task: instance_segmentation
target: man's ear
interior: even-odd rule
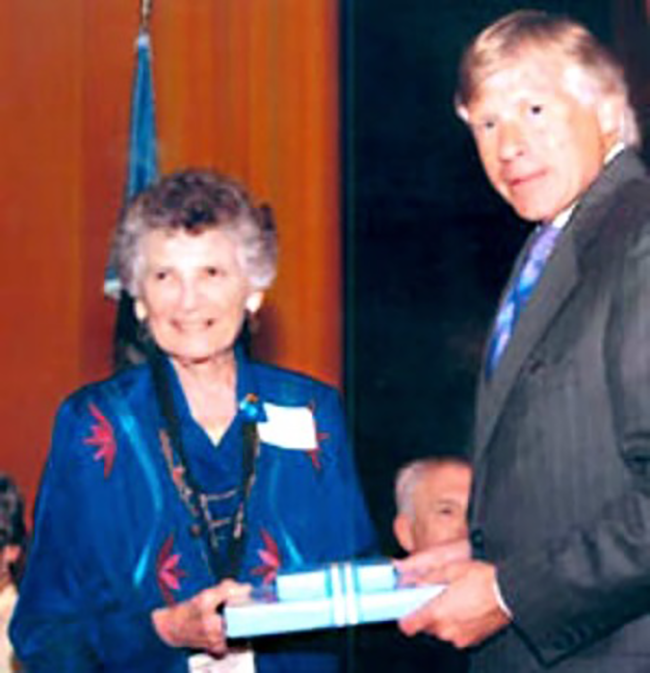
[[[407,516],[403,514],[399,514],[394,518],[393,525],[393,531],[396,538],[402,548],[409,553],[414,551],[414,541],[411,527],[411,523]]]
[[[264,298],[264,292],[261,290],[256,290],[250,294],[246,300],[245,305],[246,310],[251,314],[255,314],[261,308]]]
[[[622,97],[615,95],[608,95],[601,98],[596,105],[596,112],[601,131],[603,136],[614,141],[620,140],[622,135],[624,120],[624,109],[625,105]]]

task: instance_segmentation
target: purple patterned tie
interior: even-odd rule
[[[551,225],[540,225],[522,268],[501,306],[496,319],[495,327],[492,334],[486,364],[486,371],[488,378],[492,375],[511,337],[518,319],[525,305],[542,273],[545,264],[552,251],[558,235],[561,230]]]

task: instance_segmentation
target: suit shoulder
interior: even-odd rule
[[[620,190],[617,216],[615,217],[617,230],[629,232],[626,238],[627,242],[635,247],[641,242],[646,249],[650,238],[650,176],[645,175],[629,182]]]

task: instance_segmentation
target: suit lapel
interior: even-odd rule
[[[519,319],[512,336],[491,379],[487,381],[481,376],[482,393],[479,398],[477,430],[481,433],[477,436],[477,451],[487,444],[506,399],[522,367],[544,333],[577,284],[578,274],[574,244],[570,231],[566,230],[562,233],[541,277]]]
[[[500,362],[489,381],[485,377],[485,362],[482,368],[480,377],[475,430],[475,459],[479,458],[489,441],[512,388],[523,367],[541,338],[553,322],[556,315],[578,286],[580,278],[580,260],[583,253],[597,237],[601,228],[607,224],[606,212],[610,203],[610,197],[616,189],[629,180],[643,175],[643,167],[633,153],[626,151],[612,161],[578,206],[562,233],[538,283],[522,313]],[[514,270],[521,264],[521,256]]]

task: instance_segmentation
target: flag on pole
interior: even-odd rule
[[[136,63],[132,93],[129,144],[128,153],[128,170],[125,193],[125,200],[130,200],[158,177],[158,166],[157,137],[155,119],[155,103],[153,82],[151,38],[148,28],[152,0],[141,0],[141,9],[140,26],[136,44]],[[133,299],[121,286],[112,255],[105,272],[104,285],[104,294],[118,301],[113,341],[113,364],[116,369],[143,360],[144,350],[133,308]]]
[[[129,169],[127,187],[127,198],[131,198],[157,178],[158,172],[157,138],[155,120],[155,107],[152,68],[151,40],[148,31],[141,31],[137,40],[137,59],[136,74],[134,83],[130,139]]]
[[[151,41],[147,28],[141,27],[136,43],[137,57],[132,96],[127,179],[125,194],[126,201],[130,199],[156,179],[158,174],[157,138],[155,120],[155,104],[153,83]],[[111,259],[106,270],[104,281],[104,294],[114,299],[119,299],[121,288],[115,267]]]

